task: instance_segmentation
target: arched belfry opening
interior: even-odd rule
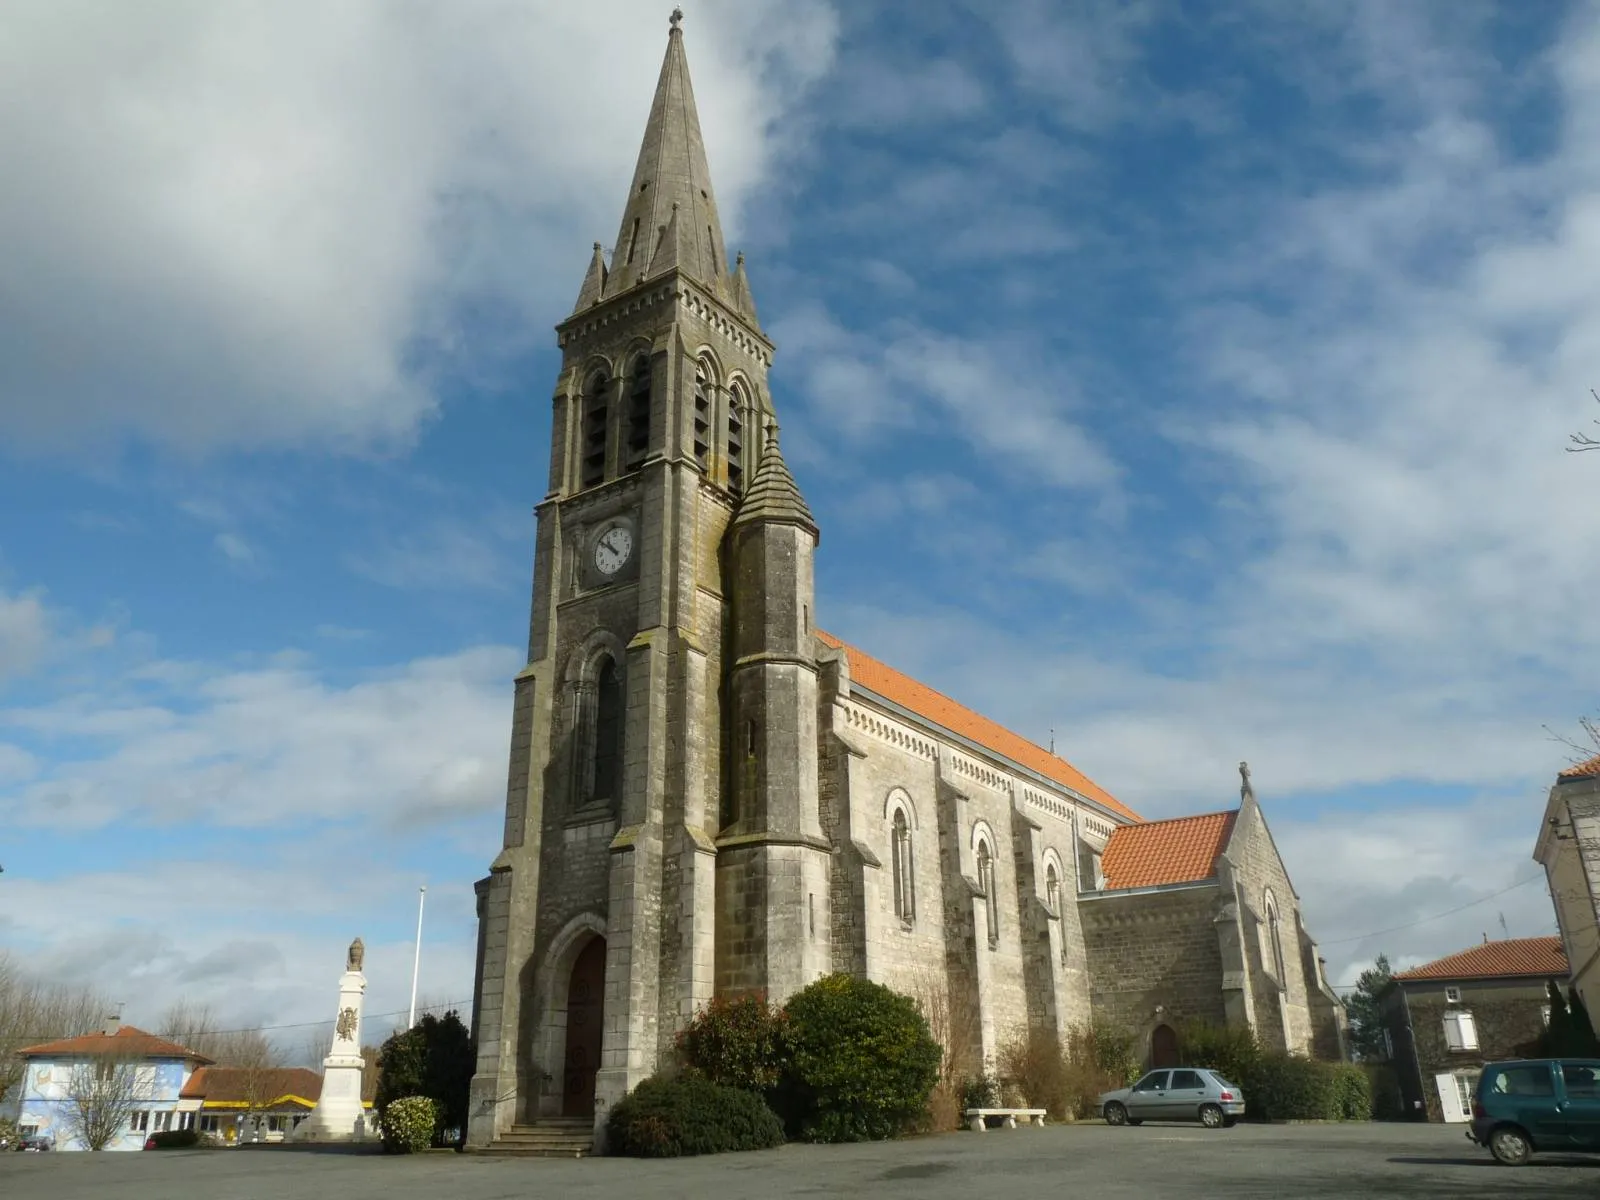
[[[621,674],[614,660],[608,656],[602,661],[596,682],[596,697],[592,800],[616,806],[620,799],[621,783],[624,696]]]

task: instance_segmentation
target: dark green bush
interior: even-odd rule
[[[992,1108],[998,1106],[999,1084],[994,1078],[986,1075],[963,1078],[961,1086],[961,1103],[963,1110],[974,1108]]]
[[[1264,1052],[1249,1074],[1238,1081],[1246,1094],[1246,1118],[1258,1120],[1340,1120],[1333,1065],[1278,1052]]]
[[[1247,1106],[1249,1102],[1247,1080],[1261,1063],[1263,1053],[1253,1030],[1248,1027],[1219,1026],[1205,1022],[1192,1021],[1184,1024],[1179,1032],[1182,1059],[1187,1064],[1215,1071],[1247,1090]]]
[[[1373,1120],[1388,1121],[1406,1120],[1407,1115],[1396,1072],[1393,1065],[1386,1063],[1361,1064],[1368,1076],[1371,1099],[1371,1115]]]
[[[784,1014],[757,994],[730,999],[718,998],[711,1001],[677,1037],[677,1047],[684,1065],[716,1083],[763,1094],[776,1087],[782,1075]]]
[[[197,1131],[192,1130],[172,1130],[162,1131],[151,1134],[147,1140],[156,1149],[190,1148],[199,1145],[199,1135]]]
[[[825,1142],[875,1140],[893,1137],[914,1128],[924,1114],[943,1055],[916,1003],[884,986],[841,973],[823,977],[792,997],[786,1006],[785,1069],[778,1099],[793,1134],[802,1140]]]
[[[639,1157],[672,1157],[771,1148],[784,1143],[783,1125],[758,1094],[718,1084],[691,1072],[670,1079],[658,1075],[644,1081],[612,1109],[607,1121],[610,1154]]]
[[[418,1095],[432,1099],[435,1124],[430,1143],[442,1146],[451,1130],[457,1140],[464,1135],[471,1079],[476,1065],[469,1032],[454,1010],[441,1017],[425,1013],[412,1028],[392,1035],[380,1048],[374,1106],[381,1113],[397,1098]]]

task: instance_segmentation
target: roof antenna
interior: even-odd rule
[[[1050,736],[1049,751],[1053,756],[1055,753],[1055,735],[1053,727],[1050,730]]]

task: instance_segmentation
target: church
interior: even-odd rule
[[[1105,1021],[1134,1033],[1145,1062],[1169,1063],[1184,1019],[1247,1025],[1277,1048],[1341,1057],[1343,1018],[1247,774],[1237,808],[1169,821],[1147,821],[1064,760],[819,628],[812,574],[821,531],[784,459],[768,379],[776,348],[763,331],[742,255],[728,260],[677,12],[611,256],[596,242],[571,315],[556,328],[563,363],[554,390],[548,490],[539,504],[527,665],[516,677],[503,847],[477,888],[479,927],[472,1027],[477,1054],[467,1144],[482,1149],[527,1126],[585,1123],[599,1139],[608,1108],[672,1057],[675,1034],[715,995],[761,991],[776,1003],[834,970],[861,974],[963,1018],[951,1027],[967,1060],[992,1066],[1002,1045],[1033,1028],[1067,1032]]]

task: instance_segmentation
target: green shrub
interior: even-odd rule
[[[1201,1021],[1191,1021],[1184,1024],[1179,1031],[1180,1053],[1184,1063],[1214,1071],[1243,1088],[1262,1060],[1263,1053],[1253,1029],[1248,1027],[1220,1026]]]
[[[1368,1073],[1359,1065],[1348,1063],[1327,1064],[1333,1077],[1334,1106],[1338,1120],[1353,1121],[1368,1121],[1372,1119],[1374,1104],[1372,1084]]]
[[[197,1131],[191,1130],[170,1130],[155,1132],[146,1140],[157,1149],[190,1148],[199,1144],[199,1135]]]
[[[693,1073],[670,1078],[658,1076],[645,1080],[611,1110],[607,1122],[609,1154],[641,1157],[671,1157],[772,1148],[785,1142],[782,1123],[757,1093],[718,1084]]]
[[[1099,1069],[1114,1080],[1112,1088],[1130,1085],[1143,1073],[1140,1057],[1135,1049],[1135,1037],[1131,1031],[1108,1025],[1095,1025],[1087,1035],[1092,1060]]]
[[[941,1066],[942,1052],[914,1001],[881,985],[840,973],[823,977],[792,997],[786,1006],[785,1069],[779,1099],[794,1135],[805,1140],[824,1142],[874,1140],[892,1137],[914,1128],[922,1118]]]
[[[1063,1053],[1063,1117],[1067,1119],[1086,1119],[1100,1116],[1099,1095],[1126,1086],[1141,1073],[1133,1051],[1133,1036],[1109,1025],[1092,1029],[1076,1029],[1071,1032]]]
[[[451,1130],[458,1140],[465,1132],[471,1079],[476,1065],[469,1031],[453,1010],[440,1017],[430,1013],[423,1015],[414,1026],[391,1036],[381,1047],[378,1058],[378,1075],[374,1104],[382,1112],[392,1100],[407,1096],[426,1096],[434,1101],[435,1125],[429,1144],[442,1145]]]
[[[383,1110],[380,1121],[385,1149],[391,1153],[414,1153],[428,1148],[432,1142],[438,1108],[428,1096],[412,1095],[392,1100]]]
[[[1249,1074],[1238,1081],[1246,1094],[1246,1117],[1257,1120],[1339,1120],[1339,1109],[1333,1065],[1279,1052],[1264,1052]]]
[[[782,1074],[782,1034],[785,1022],[782,1010],[768,1004],[762,995],[751,995],[730,999],[714,998],[677,1037],[677,1047],[684,1065],[716,1083],[764,1094],[777,1086]]]
[[[998,1107],[999,1084],[993,1077],[985,1075],[963,1078],[961,1086],[961,1105],[963,1109]]]

